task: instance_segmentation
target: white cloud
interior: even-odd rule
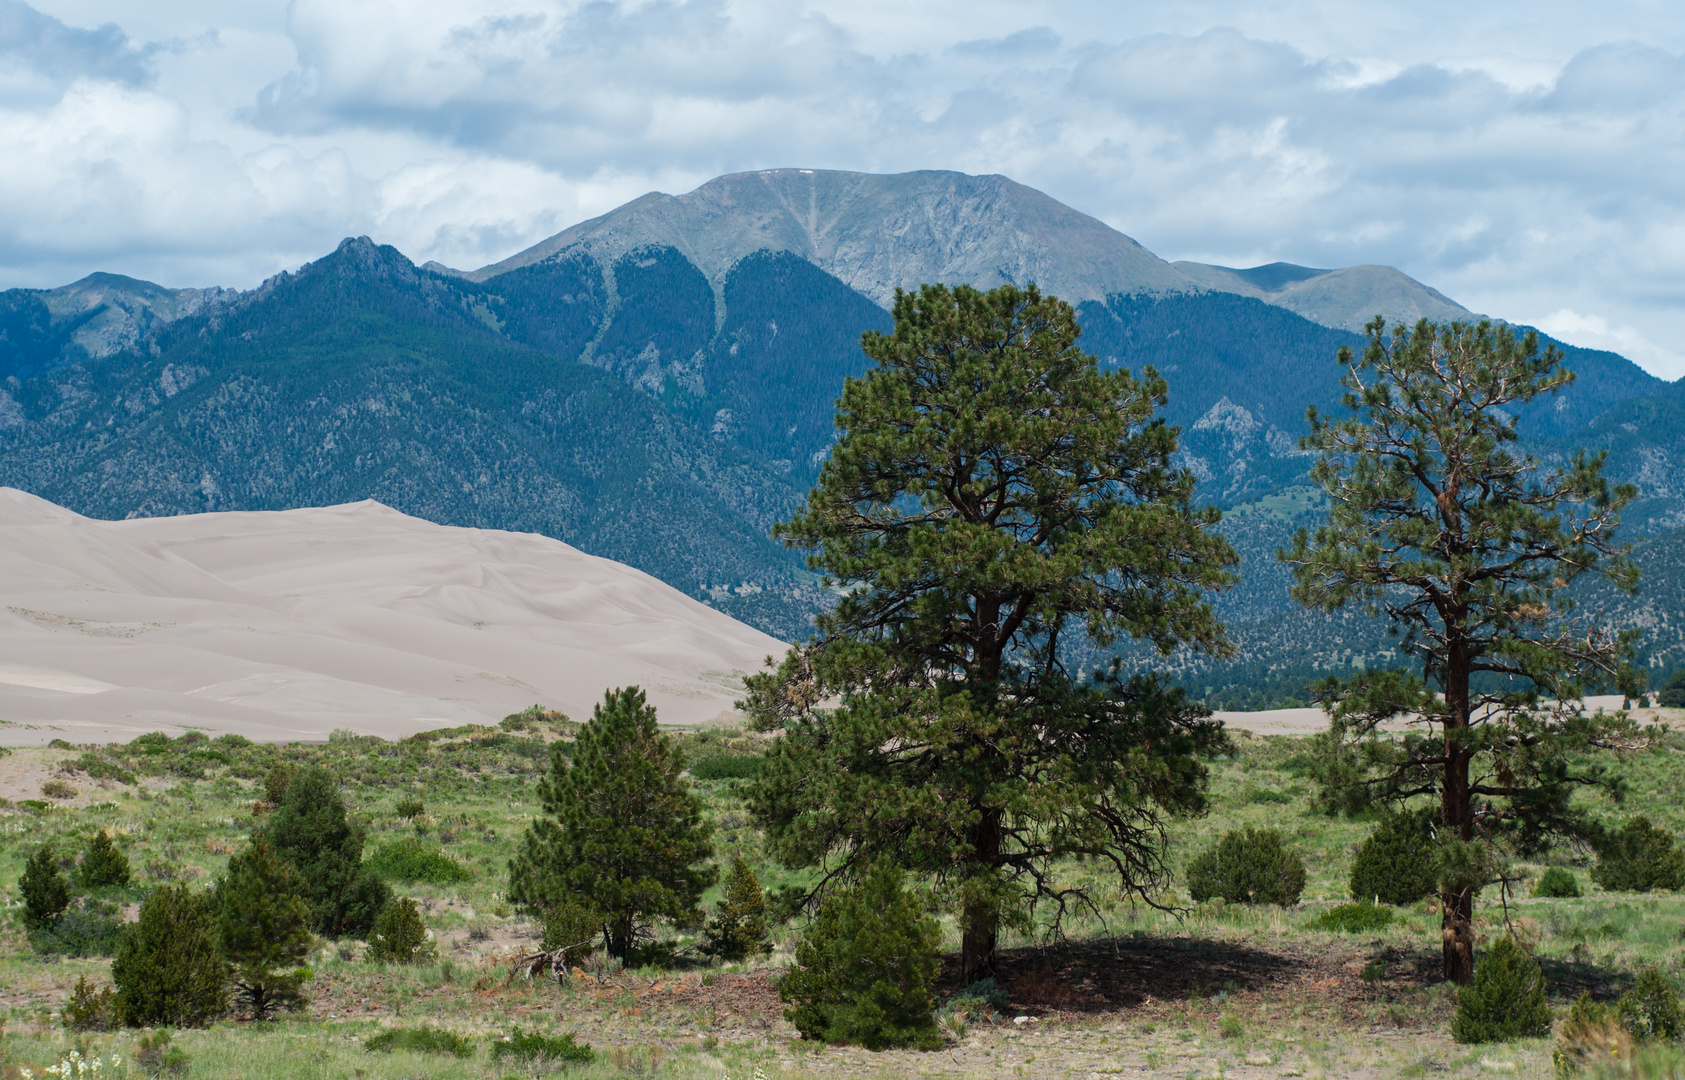
[[[1685,16],[1647,2],[1417,3],[1073,3],[712,0],[523,0],[253,3],[234,16],[199,1],[148,6],[150,44],[136,44],[119,0],[40,0],[61,20],[0,0],[0,56],[37,56],[0,74],[0,133],[16,150],[0,160],[0,272],[35,285],[101,267],[196,283],[223,272],[237,285],[326,250],[341,236],[365,231],[417,257],[464,265],[488,262],[650,189],[682,191],[720,172],[785,165],[890,171],[922,167],[1005,173],[1114,224],[1164,256],[1243,264],[1279,258],[1321,266],[1390,262],[1479,310],[1522,321],[1531,313],[1600,312],[1604,330],[1559,319],[1586,343],[1609,340],[1658,372],[1685,374],[1685,361],[1653,343],[1685,336],[1685,188]]]

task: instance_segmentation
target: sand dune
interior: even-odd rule
[[[689,598],[646,574],[536,535],[439,526],[371,502],[279,512],[240,512],[109,522],[88,519],[13,488],[0,490],[0,745],[126,740],[149,730],[232,732],[263,740],[325,739],[336,727],[394,738],[432,727],[488,722],[538,702],[583,720],[606,688],[638,683],[647,690],[664,723],[696,724],[730,710],[741,677],[784,644]]]

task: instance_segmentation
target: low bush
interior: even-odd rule
[[[42,794],[51,799],[72,799],[77,796],[78,790],[68,782],[58,779],[49,779],[42,784],[41,788]]]
[[[72,1031],[110,1031],[120,1026],[120,1019],[113,989],[109,986],[96,990],[87,982],[87,977],[83,974],[62,1008],[61,1015],[65,1026]]]
[[[111,956],[120,948],[125,930],[120,910],[114,903],[90,898],[83,898],[70,906],[59,918],[32,931],[30,935],[31,944],[37,953],[61,955],[75,958]]]
[[[298,772],[297,767],[287,762],[279,762],[270,769],[263,782],[266,801],[277,806],[283,801],[287,789]]]
[[[1582,894],[1575,875],[1570,871],[1561,867],[1550,867],[1543,873],[1533,891],[1533,896],[1543,898],[1579,898]]]
[[[421,799],[411,796],[406,796],[397,801],[394,808],[394,812],[398,818],[408,821],[412,820],[422,815],[425,811],[425,805]]]
[[[1618,1002],[1616,1012],[1621,1024],[1640,1042],[1660,1041],[1670,1043],[1685,1035],[1685,1020],[1677,991],[1659,969],[1652,966],[1641,971],[1633,986]]]
[[[1401,906],[1411,905],[1437,890],[1437,847],[1433,833],[1433,813],[1429,809],[1388,814],[1360,847],[1353,864],[1349,888],[1354,900]]]
[[[1653,826],[1645,816],[1636,816],[1625,823],[1618,831],[1605,837],[1599,845],[1598,860],[1592,872],[1592,879],[1604,888],[1613,891],[1675,890],[1685,885],[1685,852],[1678,847],[1672,835]]]
[[[545,1035],[537,1031],[525,1032],[516,1027],[509,1037],[493,1041],[490,1046],[493,1060],[515,1059],[523,1062],[563,1067],[576,1064],[590,1064],[595,1058],[595,1053],[589,1045],[576,1040],[572,1033],[555,1036]]]
[[[1364,901],[1340,905],[1325,912],[1311,922],[1311,928],[1327,931],[1350,933],[1361,933],[1379,930],[1389,925],[1395,916],[1392,908]]]
[[[1573,1004],[1558,1033],[1557,1042],[1553,1055],[1557,1076],[1564,1079],[1588,1067],[1605,1063],[1629,1064],[1632,1057],[1633,1043],[1630,1033],[1620,1022],[1611,1006],[1593,1000],[1589,993],[1583,993]]]
[[[575,897],[566,897],[547,907],[540,915],[543,931],[540,947],[547,953],[567,947],[569,962],[582,960],[595,952],[602,944],[604,917],[596,908]]]
[[[1559,1031],[1554,1056],[1558,1077],[1565,1077],[1594,1065],[1599,1073],[1609,1068],[1623,1076],[1643,1075],[1631,1067],[1644,1045],[1671,1046],[1685,1030],[1678,992],[1659,970],[1651,966],[1640,973],[1632,988],[1614,1005],[1594,1001],[1587,992],[1575,1001]]]
[[[190,1059],[184,1050],[172,1045],[172,1033],[167,1029],[157,1029],[141,1039],[136,1048],[135,1061],[143,1072],[153,1077],[178,1076],[188,1073],[190,1068]]]
[[[414,900],[406,897],[391,899],[380,912],[369,938],[369,947],[366,957],[371,962],[413,964],[431,958],[435,952],[433,944],[427,939],[426,928]]]
[[[470,1039],[452,1032],[428,1026],[413,1029],[394,1028],[385,1030],[364,1040],[364,1048],[371,1052],[383,1052],[404,1051],[432,1054],[447,1054],[459,1058],[473,1057],[474,1044]]]
[[[1272,829],[1256,829],[1249,826],[1228,833],[1211,849],[1195,858],[1188,866],[1187,877],[1190,895],[1198,903],[1218,897],[1229,903],[1267,903],[1289,906],[1297,902],[1305,886],[1306,874],[1304,862],[1298,852],[1284,845],[1279,832]]]
[[[940,968],[940,928],[904,886],[903,872],[884,861],[873,867],[859,885],[828,897],[796,948],[795,963],[777,985],[780,998],[793,1006],[784,1013],[805,1039],[841,1044],[858,1044],[874,1051],[907,1045],[930,1049],[940,1044],[931,989]]]
[[[1494,941],[1476,966],[1472,980],[1459,990],[1457,1010],[1452,1025],[1452,1035],[1459,1043],[1474,1044],[1511,1041],[1520,1038],[1545,1036],[1551,1032],[1552,1016],[1546,998],[1543,974],[1535,960],[1512,939],[1506,937]]]
[[[472,879],[472,873],[448,855],[415,839],[404,839],[381,845],[365,863],[365,867],[381,877],[390,880],[405,882],[421,882],[438,885],[446,885]]]
[[[973,982],[961,993],[949,999],[946,1006],[950,1009],[962,1010],[973,1016],[985,1016],[991,1012],[1005,1012],[1010,1004],[1009,993],[991,977]]]

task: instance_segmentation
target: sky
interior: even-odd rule
[[[174,285],[248,287],[364,233],[414,258],[468,268],[490,263],[653,189],[680,194],[719,174],[780,166],[894,172],[925,168],[1004,174],[1107,222],[1163,257],[1244,267],[1279,260],[1319,267],[1392,264],[1478,312],[1539,327],[1571,343],[1618,350],[1665,379],[1685,373],[1685,5],[1649,0],[1427,0],[1102,2],[710,0],[241,0],[0,0],[0,287],[53,287],[102,269]]]

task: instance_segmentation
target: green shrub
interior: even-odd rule
[[[56,923],[70,906],[71,887],[50,847],[43,845],[30,856],[18,884],[24,903],[23,918],[26,928],[33,930],[44,928]]]
[[[254,1020],[268,1019],[277,1009],[298,1009],[304,1004],[303,985],[313,974],[304,966],[312,941],[309,927],[312,909],[300,894],[302,884],[290,864],[278,858],[261,838],[229,860],[226,873],[216,886],[214,906],[220,948],[231,969],[236,998]]]
[[[190,1066],[190,1058],[181,1048],[172,1046],[172,1033],[166,1029],[158,1029],[143,1037],[137,1045],[134,1059],[143,1072],[153,1077],[178,1076],[188,1073]]]
[[[102,828],[93,835],[84,851],[78,874],[80,884],[85,888],[95,889],[129,884],[131,876],[130,864],[127,857],[115,844]]]
[[[758,774],[763,758],[761,754],[743,754],[720,750],[700,757],[689,766],[690,775],[696,780],[713,781],[739,779],[752,779]]]
[[[1633,1046],[1631,1035],[1621,1023],[1610,1006],[1593,1000],[1589,993],[1582,993],[1572,1006],[1559,1031],[1553,1057],[1557,1076],[1564,1080],[1587,1067],[1613,1062],[1624,1065],[1630,1063]]]
[[[568,947],[570,960],[579,960],[589,956],[601,946],[605,919],[599,910],[576,897],[562,897],[543,911],[540,916],[543,928],[541,949],[548,952]]]
[[[284,799],[287,788],[298,772],[297,766],[288,762],[277,762],[267,773],[263,782],[263,787],[266,801],[278,807]]]
[[[74,799],[78,793],[77,789],[66,781],[54,778],[46,781],[41,786],[42,793],[50,799]]]
[[[398,800],[394,808],[395,815],[406,821],[412,820],[422,815],[425,811],[425,805],[421,799],[411,796],[406,796]]]
[[[31,946],[39,953],[79,957],[110,956],[120,947],[125,932],[120,909],[113,902],[89,898],[83,898],[73,904],[55,921],[42,926],[30,933]]]
[[[365,863],[366,868],[389,880],[445,885],[472,879],[472,873],[448,855],[415,839],[404,839],[381,845]]]
[[[1452,1028],[1453,1037],[1460,1043],[1471,1044],[1510,1041],[1518,1038],[1546,1036],[1551,1032],[1552,1015],[1546,1000],[1543,974],[1538,965],[1514,940],[1506,937],[1494,941],[1476,965],[1472,980],[1458,991],[1458,1005]]]
[[[392,1052],[396,1050],[432,1054],[448,1054],[458,1058],[468,1058],[473,1056],[474,1044],[470,1039],[452,1032],[425,1025],[414,1029],[393,1028],[385,1030],[364,1040],[364,1048],[371,1052]]]
[[[120,1026],[120,1021],[113,989],[108,986],[95,991],[83,974],[63,1007],[61,1014],[65,1026],[72,1031],[108,1031]]]
[[[510,1058],[525,1062],[564,1067],[575,1064],[590,1064],[595,1058],[595,1053],[589,1045],[577,1041],[572,1033],[556,1036],[547,1036],[537,1031],[523,1032],[516,1027],[509,1037],[491,1042],[491,1055],[494,1061]]]
[[[156,1025],[199,1026],[225,1011],[228,1003],[226,986],[227,970],[216,941],[216,927],[206,902],[183,884],[156,888],[141,905],[138,920],[125,936],[112,967],[119,1011],[125,1023],[134,1026]]]
[[[1378,905],[1366,900],[1361,902],[1339,905],[1324,913],[1311,922],[1311,928],[1327,931],[1351,933],[1364,933],[1383,929],[1391,923],[1395,914],[1390,907]]]
[[[1675,671],[1660,690],[1657,696],[1658,705],[1671,708],[1685,708],[1685,667]]]
[[[1645,816],[1638,816],[1631,819],[1616,832],[1604,838],[1599,845],[1598,860],[1592,872],[1592,879],[1604,888],[1613,891],[1650,891],[1654,889],[1675,890],[1685,884],[1685,851],[1681,851],[1670,834],[1653,826]]]
[[[1640,1042],[1660,1041],[1672,1043],[1685,1033],[1685,1020],[1676,990],[1660,970],[1652,966],[1641,971],[1633,986],[1618,1002],[1616,1012],[1621,1024]]]
[[[1570,871],[1561,867],[1550,867],[1542,874],[1533,892],[1533,897],[1550,898],[1579,898],[1582,894],[1575,875]]]
[[[1433,812],[1428,810],[1389,813],[1360,847],[1353,865],[1349,887],[1353,899],[1391,905],[1408,906],[1437,890],[1437,848],[1433,833]]]
[[[349,821],[334,777],[319,766],[300,771],[286,785],[283,799],[261,835],[273,850],[299,872],[305,900],[311,904],[313,931],[327,937],[365,936],[392,894],[388,886],[362,863],[365,830]]]
[[[726,961],[738,961],[771,952],[766,922],[767,902],[759,881],[746,860],[738,855],[726,880],[724,893],[706,927],[701,948],[703,953]]]
[[[975,1016],[982,1016],[990,1012],[1005,1012],[1010,1005],[1009,993],[991,977],[973,982],[964,991],[946,1002],[949,1009],[961,1009]]]
[[[413,964],[432,957],[436,949],[428,939],[425,925],[414,900],[407,897],[390,900],[382,910],[369,937],[370,947],[365,958],[373,962]]]
[[[1289,906],[1297,902],[1306,881],[1305,864],[1298,852],[1284,845],[1279,832],[1272,829],[1245,828],[1229,832],[1211,849],[1195,858],[1188,866],[1187,876],[1190,895],[1197,903],[1218,897],[1229,903],[1267,903]]]
[[[900,1046],[933,1048],[939,1044],[931,988],[940,969],[940,928],[904,886],[902,872],[885,861],[873,866],[859,885],[828,897],[797,947],[794,964],[778,985],[780,998],[793,1006],[784,1013],[805,1039],[864,1046],[875,1051]]]

